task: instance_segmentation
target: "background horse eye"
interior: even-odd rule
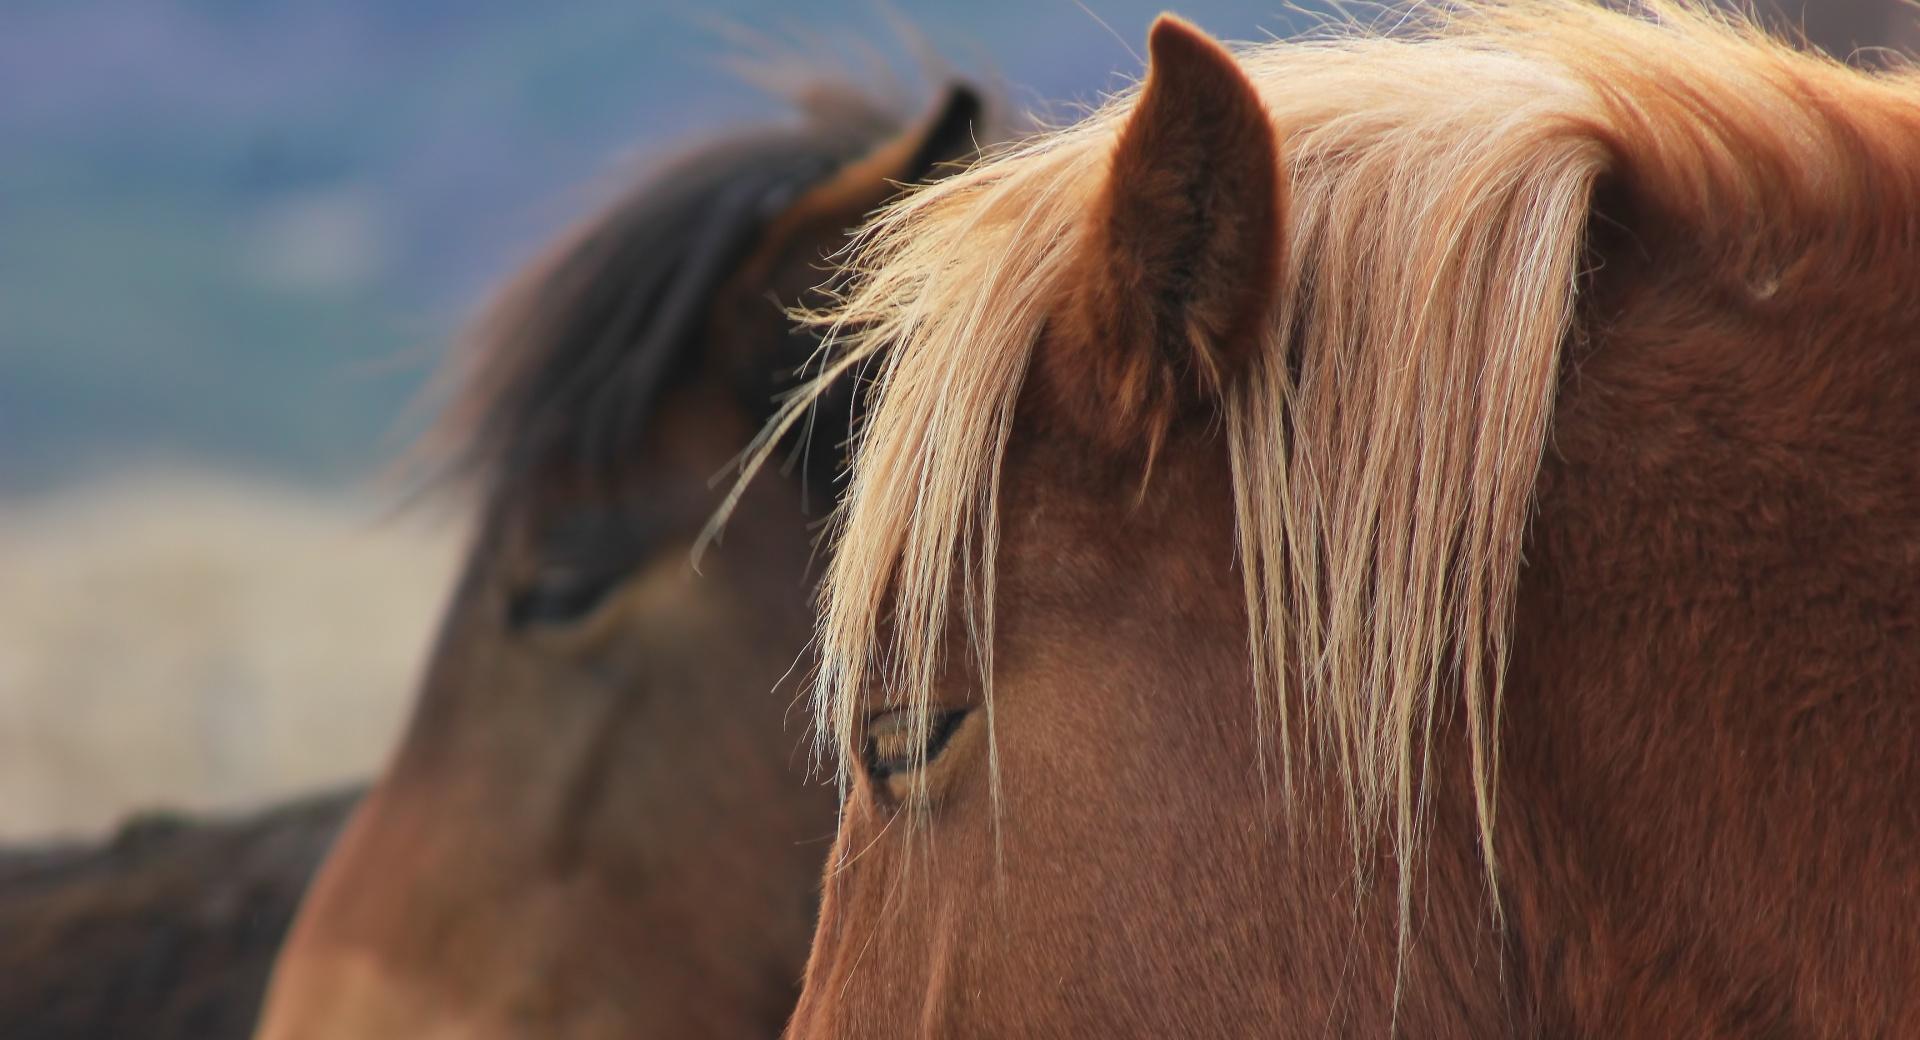
[[[965,709],[933,712],[927,728],[924,743],[917,741],[912,713],[904,709],[892,709],[873,718],[867,725],[863,751],[863,762],[870,777],[877,782],[931,764],[947,746],[955,730],[968,713]]]
[[[564,625],[580,621],[595,611],[627,574],[627,569],[595,568],[571,564],[547,564],[541,566],[528,583],[514,593],[508,604],[507,620],[510,628],[519,629],[534,626]]]
[[[573,511],[541,525],[533,554],[538,561],[532,574],[514,584],[507,609],[507,625],[515,630],[535,626],[557,626],[577,623],[592,615],[647,557],[649,549],[657,544],[649,525],[629,512],[614,508],[588,508]]]

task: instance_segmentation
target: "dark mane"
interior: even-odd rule
[[[661,164],[549,248],[500,290],[455,354],[451,398],[429,434],[429,450],[449,463],[453,476],[476,480],[489,495],[515,485],[532,470],[559,464],[580,480],[616,489],[624,451],[634,443],[662,388],[689,370],[715,293],[753,249],[761,233],[798,195],[900,130],[904,120],[848,88],[816,84],[792,96],[802,116],[797,125],[763,127],[723,137]],[[775,402],[754,402],[770,415]]]

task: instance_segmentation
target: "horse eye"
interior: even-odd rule
[[[540,567],[525,586],[515,591],[508,604],[507,618],[509,626],[516,629],[538,626],[554,626],[575,623],[589,615],[603,602],[624,576],[624,571],[588,568],[569,564],[550,563]]]
[[[528,550],[535,565],[532,573],[512,586],[505,619],[511,629],[563,626],[581,622],[598,610],[645,560],[656,541],[645,520],[630,511],[608,507],[575,508],[546,518],[534,527]]]
[[[863,759],[868,775],[877,782],[931,764],[947,746],[956,729],[968,714],[967,710],[934,711],[929,719],[923,742],[916,739],[913,713],[905,709],[891,709],[872,718],[866,726]]]

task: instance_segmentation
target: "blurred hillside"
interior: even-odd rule
[[[397,732],[441,602],[450,586],[459,525],[398,520],[370,503],[187,472],[159,472],[14,500],[0,517],[0,559],[7,563],[0,589],[0,840],[103,829],[132,809],[146,807],[237,807],[368,776]]]

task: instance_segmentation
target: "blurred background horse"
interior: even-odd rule
[[[316,883],[282,955],[259,1035],[265,1040],[383,1036],[772,1036],[789,1015],[813,920],[818,876],[835,812],[831,787],[809,782],[782,678],[797,666],[810,624],[809,517],[831,506],[853,402],[850,386],[795,450],[797,465],[750,488],[726,540],[694,574],[689,555],[718,502],[711,481],[745,445],[815,347],[775,302],[802,303],[848,232],[898,189],[972,153],[982,127],[976,94],[956,86],[911,130],[857,94],[815,92],[806,126],[727,139],[678,162],[580,229],[509,288],[479,333],[480,356],[445,436],[480,474],[487,510],[432,658],[412,724],[395,760],[359,807]]]

